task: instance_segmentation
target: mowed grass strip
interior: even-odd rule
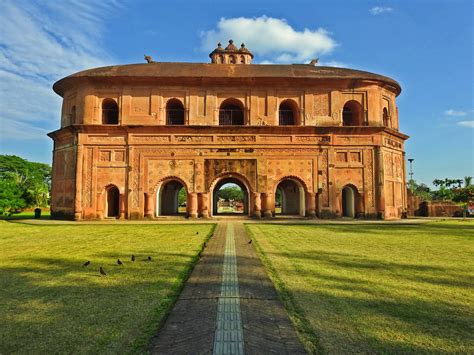
[[[436,353],[444,352],[459,353],[474,353],[474,222],[451,221],[416,225],[371,225],[367,224],[339,225],[294,225],[248,224],[247,228],[255,241],[257,250],[278,290],[307,350],[313,353]]]
[[[139,352],[144,350],[177,297],[204,243],[210,236],[214,228],[212,224],[180,225],[29,225],[0,221],[0,353],[114,353]],[[107,276],[100,277],[99,266],[104,268]],[[116,265],[118,257],[123,262],[123,266]],[[91,263],[86,267],[81,266],[88,259]],[[133,253],[137,261],[130,261]],[[149,255],[152,262],[146,261]]]

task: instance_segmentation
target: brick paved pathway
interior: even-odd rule
[[[165,324],[150,344],[150,352],[156,354],[305,354],[304,350],[268,276],[249,241],[242,222],[219,222],[214,234],[200,260],[193,271]]]

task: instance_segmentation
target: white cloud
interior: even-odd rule
[[[393,12],[393,8],[389,7],[384,7],[376,6],[370,9],[369,10],[370,14],[375,16],[380,14]]]
[[[51,86],[56,80],[83,69],[109,64],[114,61],[104,50],[101,42],[104,31],[103,19],[121,6],[116,0],[95,0],[91,1],[71,0],[36,2],[4,0],[0,2],[0,21],[1,25],[0,42],[0,136],[1,140],[16,139],[47,139],[44,133],[59,128],[61,99],[53,92]]]
[[[345,68],[349,68],[350,66],[350,65],[343,62],[335,61],[336,60],[333,60],[329,61],[318,61],[318,65],[323,66],[336,67]]]
[[[468,112],[464,111],[450,109],[445,111],[445,114],[449,116],[459,117],[462,116],[466,116]]]
[[[468,120],[466,121],[461,121],[457,122],[458,125],[463,127],[474,128],[474,120]]]
[[[296,30],[284,19],[280,19],[264,16],[253,18],[240,17],[238,18],[221,18],[217,24],[216,29],[202,32],[201,37],[202,41],[201,45],[201,49],[205,51],[212,51],[218,42],[222,42],[224,47],[226,46],[225,40],[234,39],[237,46],[243,41],[249,50],[260,57],[260,62],[265,63],[273,62],[288,63],[307,63],[312,59],[322,55],[331,53],[337,45],[336,41],[332,38],[330,33],[324,29],[320,28],[316,29],[305,29],[301,31]]]

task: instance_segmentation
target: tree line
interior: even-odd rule
[[[47,164],[35,162],[31,162],[15,155],[0,155],[0,215],[8,215],[21,212],[24,208],[41,207],[48,207],[50,202],[51,178],[51,167]]]

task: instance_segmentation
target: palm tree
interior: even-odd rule
[[[472,185],[472,177],[470,176],[465,176],[464,179],[464,183],[465,187],[468,187]]]

